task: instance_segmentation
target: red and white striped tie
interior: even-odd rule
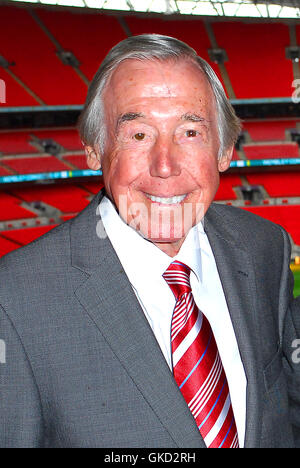
[[[208,448],[238,448],[239,444],[237,430],[231,403],[228,383],[210,324],[204,315],[198,308],[194,300],[190,284],[190,267],[178,261],[174,261],[168,268],[163,276],[177,299],[172,319],[171,336],[173,367],[174,377],[195,419],[205,443]]]

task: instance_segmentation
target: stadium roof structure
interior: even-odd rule
[[[18,3],[27,4],[50,5],[58,7],[72,7],[111,11],[146,13],[151,13],[171,15],[209,16],[216,17],[273,19],[300,19],[300,0],[10,0],[2,3]]]

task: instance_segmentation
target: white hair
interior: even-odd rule
[[[240,121],[236,115],[234,110],[226,95],[222,85],[214,71],[211,67],[205,60],[198,56],[194,49],[193,49],[183,42],[171,37],[154,34],[144,34],[142,35],[130,37],[122,41],[112,48],[101,64],[89,87],[86,102],[83,110],[79,118],[78,127],[81,139],[85,145],[95,148],[99,148],[100,152],[104,152],[106,136],[106,130],[103,99],[102,98],[103,91],[113,72],[124,60],[132,59],[139,60],[153,60],[166,61],[171,59],[176,60],[190,60],[198,66],[206,76],[214,94],[216,100],[218,129],[220,142],[219,157],[221,157],[224,151],[232,147],[236,142],[241,130],[241,126]]]

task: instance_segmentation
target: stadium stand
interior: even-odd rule
[[[11,241],[2,236],[0,232],[0,256],[3,256],[14,250],[15,250],[21,246],[21,245]]]
[[[8,132],[0,132],[0,155],[16,154],[37,153],[38,149],[31,143],[30,133],[22,131],[18,132],[14,131]]]
[[[300,154],[298,144],[293,142],[289,143],[284,141],[283,143],[271,144],[267,143],[261,144],[249,144],[243,145],[243,149],[246,159],[252,160],[255,159],[262,159],[285,158],[299,158]]]
[[[34,228],[21,229],[5,231],[5,233],[1,232],[2,236],[4,235],[6,240],[8,240],[16,245],[22,246],[28,244],[55,227],[55,224],[51,226],[33,227]]]
[[[57,129],[41,130],[33,129],[32,134],[40,140],[46,140],[50,139],[57,143],[66,151],[82,150],[82,144],[79,137],[77,130],[73,128],[69,129],[63,129],[55,128]]]
[[[52,186],[41,186],[19,189],[12,189],[11,193],[27,202],[41,201],[59,210],[64,214],[77,213],[83,209],[88,205],[89,199],[88,201],[89,194],[87,191],[74,185],[58,185],[60,186],[55,186],[54,191]]]
[[[69,155],[64,157],[64,160],[75,169],[87,169],[86,157],[85,154],[81,154],[77,155]]]
[[[37,99],[20,83],[18,79],[10,69],[0,68],[0,78],[4,80],[6,84],[6,98],[7,102],[11,107],[26,106],[36,106],[40,105]],[[4,51],[0,49],[0,55],[4,56]],[[1,15],[2,13],[2,6],[1,8]]]
[[[79,104],[84,102],[87,89],[86,85],[75,72],[72,67],[67,66],[62,63],[56,54],[55,48],[48,37],[34,20],[26,9],[18,9],[9,7],[1,6],[1,23],[0,34],[1,54],[8,62],[14,65],[10,67],[14,73],[25,85],[39,100],[34,104],[61,105]],[[18,33],[18,38],[22,38],[21,43],[16,38],[16,30]],[[21,100],[18,105],[25,105]]]
[[[21,219],[32,218],[36,216],[36,214],[20,206],[22,202],[22,198],[20,199],[15,197],[11,194],[3,193],[2,191],[0,199],[0,221],[7,221],[17,219]]]
[[[0,167],[0,177],[2,176],[6,176],[11,174],[11,172],[5,168],[1,166]]]
[[[213,29],[219,46],[227,51],[228,60],[225,64],[233,87],[235,91],[236,98],[250,98],[286,97],[291,95],[291,85],[293,78],[292,62],[287,60],[285,56],[285,49],[290,42],[288,25],[264,22],[259,24],[253,23],[249,24],[241,22],[217,22],[213,24]]]
[[[48,30],[55,38],[64,50],[73,52],[80,64],[80,69],[90,81],[96,72],[99,65],[111,47],[116,43],[126,38],[126,36],[116,17],[110,16],[103,17],[102,15],[93,15],[86,13],[76,14],[66,11],[48,11],[40,9],[35,9],[35,14],[43,23]]]
[[[234,191],[234,187],[243,185],[241,180],[239,176],[228,174],[223,174],[221,177],[221,181],[220,186],[216,195],[215,198],[216,201],[225,200],[233,200],[237,198],[236,194]]]
[[[15,173],[22,174],[39,173],[55,171],[62,171],[67,170],[70,168],[55,157],[51,156],[44,156],[42,157],[33,157],[29,158],[19,157],[15,157],[10,159],[6,159],[3,161],[8,168],[13,170]]]
[[[269,197],[300,197],[300,172],[295,172],[290,171],[286,172],[274,173],[262,172],[264,173],[247,174],[246,177],[248,181],[251,185],[258,185],[264,187]]]
[[[82,151],[83,148],[76,129],[72,128],[61,129],[61,128],[47,130],[33,129],[30,131],[4,132],[0,132],[0,176],[11,174],[25,174],[68,170],[73,169],[86,169],[85,157]],[[53,152],[58,154],[53,155]]]
[[[291,130],[296,130],[300,122],[296,120],[270,120],[268,121],[265,120],[261,121],[257,120],[252,122],[251,120],[243,122],[243,128],[248,134],[250,139],[257,142],[264,141],[284,141],[290,138],[290,134]]]
[[[289,24],[277,22],[206,21],[186,19],[167,20],[166,18],[110,15],[47,9],[1,6],[0,54],[7,66],[0,66],[0,78],[5,80],[7,87],[7,107],[38,106],[67,106],[83,104],[86,96],[87,86],[108,50],[127,35],[154,32],[178,37],[189,44],[210,63],[225,87],[229,96],[234,99],[283,98],[291,96],[292,91],[291,84],[294,78],[292,61],[286,59],[285,50],[290,43]],[[0,256],[28,243],[62,222],[72,218],[85,207],[102,186],[101,179],[93,177],[75,183],[61,184],[56,183],[27,186],[0,184]],[[268,170],[250,172],[247,167],[238,167],[238,171],[222,174],[220,187],[215,198],[216,202],[234,205],[280,224],[288,230],[294,243],[300,248],[299,216],[300,212],[300,173],[290,167],[288,171],[272,172]],[[66,127],[29,128],[0,130],[0,176],[79,170],[87,168],[83,147],[73,123]],[[299,144],[295,134],[300,131],[300,118],[287,118],[251,119],[243,121],[243,138],[234,150],[233,161],[239,161],[281,158],[299,158]],[[224,50],[227,57],[222,65],[214,62],[210,51],[216,47]],[[297,36],[300,44],[300,26],[296,26]]]

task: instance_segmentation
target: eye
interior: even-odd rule
[[[146,136],[145,134],[140,132],[141,133],[137,133],[134,135],[134,139],[138,141],[140,141],[144,140]]]
[[[187,130],[185,133],[186,136],[189,137],[196,137],[198,134],[199,133],[195,130]]]

